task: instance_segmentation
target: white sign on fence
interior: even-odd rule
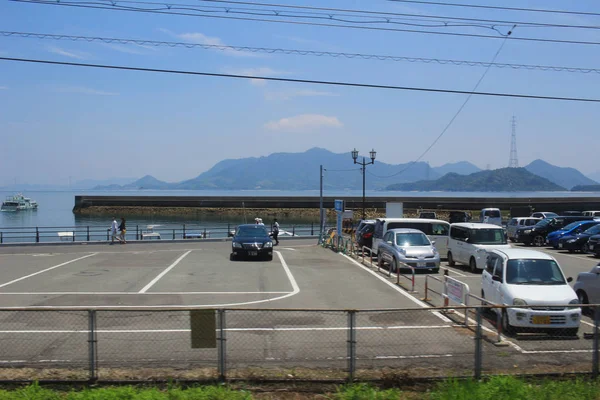
[[[447,294],[448,298],[455,302],[459,304],[463,304],[464,300],[464,285],[461,283],[447,278],[446,282]]]

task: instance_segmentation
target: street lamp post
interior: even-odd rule
[[[357,161],[359,151],[355,149],[351,152],[354,164],[358,164],[362,166],[361,170],[362,170],[363,183],[362,188],[362,220],[366,219],[365,208],[365,174],[366,166],[370,164],[374,164],[376,156],[376,152],[373,148],[369,153],[371,161],[369,162],[366,161],[364,155],[362,158],[362,162]]]

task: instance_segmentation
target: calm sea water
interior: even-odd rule
[[[131,191],[29,191],[23,194],[39,202],[39,210],[33,211],[10,213],[4,212],[0,213],[0,228],[37,227],[70,227],[81,226],[106,227],[110,226],[110,216],[79,216],[72,213],[75,196],[87,194],[94,195],[147,196],[237,196],[249,198],[255,196],[319,196],[319,191],[188,191],[141,190]],[[512,197],[516,198],[555,197],[598,197],[598,193],[546,192],[500,192],[494,193],[472,192],[393,192],[367,191],[367,196],[429,197],[443,196],[448,197]],[[148,216],[127,218],[129,226],[155,224],[190,224],[219,227],[225,226],[229,223],[234,225],[245,222],[243,216],[236,219],[232,217],[204,216],[200,218],[189,217],[158,217]],[[362,190],[354,191],[335,191],[324,192],[324,196],[332,197],[339,196],[362,196]],[[285,225],[318,223],[318,221],[298,219],[279,222]],[[14,192],[0,192],[1,199],[14,195]],[[256,215],[247,215],[247,221],[251,223]],[[265,219],[265,223],[271,222]]]

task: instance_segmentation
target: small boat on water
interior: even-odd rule
[[[38,206],[37,202],[30,198],[26,197],[19,193],[19,194],[12,196],[7,197],[0,207],[0,211],[7,212],[11,212],[31,210],[37,210]]]

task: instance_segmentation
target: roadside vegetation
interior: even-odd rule
[[[450,380],[416,390],[384,389],[368,384],[340,385],[335,392],[321,393],[301,391],[296,392],[293,388],[281,391],[247,390],[235,389],[222,385],[187,387],[179,387],[175,385],[165,388],[127,386],[94,388],[88,388],[77,390],[53,389],[34,384],[10,390],[0,390],[0,400],[222,400],[285,399],[374,400],[402,399],[417,400],[561,400],[600,400],[600,382],[580,378],[568,380],[542,380],[530,381],[508,376],[506,377],[494,377],[489,380],[479,382],[470,380]]]

